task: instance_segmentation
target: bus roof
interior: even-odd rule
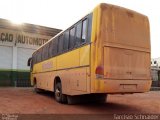
[[[96,9],[100,9],[98,8],[103,9],[103,7],[111,7],[109,8],[113,7],[119,9],[123,9],[128,11],[133,12],[140,15],[147,17],[147,16],[144,15],[140,13],[133,10],[132,10],[119,6],[106,3],[101,3],[97,5],[92,11],[92,12],[89,13],[89,14],[92,13],[95,8]],[[55,38],[62,34],[63,33],[67,30],[72,27],[78,22],[84,18],[84,17],[88,15],[87,13],[87,15],[86,15],[72,25],[66,29],[60,32],[56,35],[50,39],[44,44],[41,46],[36,50],[35,50],[33,54],[35,54],[35,52],[36,52],[41,49],[41,48],[47,44]]]

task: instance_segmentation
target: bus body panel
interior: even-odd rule
[[[57,70],[69,68],[78,67],[79,65],[80,60],[79,49],[75,49],[77,50],[74,50],[65,54],[59,55],[61,56],[57,56]]]
[[[77,49],[74,50],[62,55],[57,56],[34,65],[33,71],[32,74],[33,74],[32,83],[32,85],[35,77],[37,81],[37,87],[43,89],[51,91],[54,91],[54,80],[56,76],[60,77],[62,84],[63,90],[62,88],[63,94],[74,95],[85,94],[89,94],[90,92],[90,69],[89,65],[90,59],[90,44],[88,45],[82,46],[81,48]]]
[[[57,75],[61,76],[62,86],[63,89],[62,90],[63,94],[72,95],[79,95],[83,93],[84,94],[90,93],[90,88],[88,88],[90,85],[90,80],[87,75],[88,73],[88,71],[89,67],[80,67],[78,68],[69,69],[67,70],[57,71]]]
[[[119,79],[125,80],[126,79],[131,79],[129,80],[135,79],[139,79],[146,80],[151,79],[150,76],[150,53],[141,51],[138,51],[125,49],[113,47],[104,47],[104,78]]]
[[[111,79],[98,79],[100,80],[95,80],[95,84],[96,82],[94,89],[95,87],[94,92],[92,90],[92,93],[103,93],[118,94],[129,93],[133,93],[148,92],[150,89],[151,83],[152,81],[150,79],[146,80],[139,80],[141,79],[134,80],[130,80],[114,79],[115,80]]]
[[[118,45],[124,48],[132,49],[134,48],[138,50],[141,49],[141,50],[150,52],[150,42],[149,25],[148,18],[145,16],[134,11],[119,7],[112,6],[108,6],[104,4],[102,4],[100,8],[102,12],[101,13],[101,26],[100,24],[101,30],[99,36],[102,40],[108,43],[111,43],[115,45]]]
[[[142,92],[149,91],[151,85],[150,64],[150,42],[149,27],[149,23],[147,17],[133,11],[119,7],[105,4],[102,4],[95,9],[94,8],[93,17],[93,24],[91,52],[91,92],[94,93],[104,92],[109,93],[127,93]],[[115,87],[117,88],[113,90],[109,88]],[[124,87],[121,86],[125,86],[124,90],[120,90]],[[135,89],[129,89],[133,87]],[[98,74],[96,73],[98,70]],[[135,82],[132,81],[135,80]]]
[[[96,80],[96,73],[95,75],[96,67],[98,66],[102,66],[103,58],[102,60],[102,55],[101,53],[103,52],[101,48],[102,46],[102,41],[98,40],[100,29],[100,16],[101,18],[100,14],[101,16],[100,11],[101,13],[100,8],[98,5],[93,11],[92,20],[92,24],[91,39],[91,92],[94,93],[97,85]]]

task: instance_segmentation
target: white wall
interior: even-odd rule
[[[32,44],[33,41],[38,40],[43,41],[47,40],[51,38],[51,36],[48,36],[31,33],[21,32],[23,31],[17,31],[1,28],[0,29],[0,69],[4,69],[9,70],[11,69],[16,70],[29,70],[29,67],[27,66],[27,62],[29,58],[30,57],[31,57],[33,52],[38,48],[40,47],[40,45]],[[9,35],[11,36],[9,39]]]

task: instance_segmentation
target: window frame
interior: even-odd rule
[[[83,19],[82,22],[82,30],[81,34],[82,32],[81,37],[81,45],[85,44],[87,42],[88,36],[88,31],[89,27],[88,29],[89,25],[88,27],[89,24],[88,23],[89,21],[87,17]],[[83,32],[83,22],[86,21],[86,29],[85,36],[85,40],[86,41],[82,42]]]
[[[78,48],[83,47],[83,46],[91,43],[91,38],[92,22],[92,13],[87,15],[86,16],[74,24],[63,32],[59,34],[50,40],[48,44],[48,51],[45,52],[48,52],[48,57],[44,59],[45,60],[50,58],[53,57],[69,52]],[[40,63],[38,62],[44,61],[42,60],[43,58],[42,53],[43,47],[47,46],[45,45],[43,46],[35,52],[36,57],[34,58],[36,58],[35,63]],[[68,38],[68,49],[64,49],[64,44],[65,34],[68,30],[69,35]],[[85,38],[86,38],[84,42],[82,42],[83,28],[84,28],[83,23],[86,19],[86,33]],[[81,31],[80,36],[80,40],[77,45],[76,43],[77,31],[78,30],[77,27],[80,23],[80,33]],[[71,31],[73,31],[74,32],[72,38],[71,35]],[[62,40],[60,40],[60,38],[62,35]],[[36,59],[39,57],[41,57],[41,59]],[[62,45],[58,45],[60,44],[60,41]],[[58,48],[61,46],[61,49]]]

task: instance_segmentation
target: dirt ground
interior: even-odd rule
[[[102,104],[98,103],[87,104],[69,105],[57,103],[54,98],[53,93],[48,92],[40,94],[34,93],[32,88],[0,88],[0,113],[7,113],[11,114],[15,113],[20,114],[103,114],[128,113],[128,114],[133,113],[141,113],[146,114],[144,113],[156,114],[160,114],[160,91],[153,91],[146,93],[139,93],[128,95],[108,95],[108,97],[107,102]]]

